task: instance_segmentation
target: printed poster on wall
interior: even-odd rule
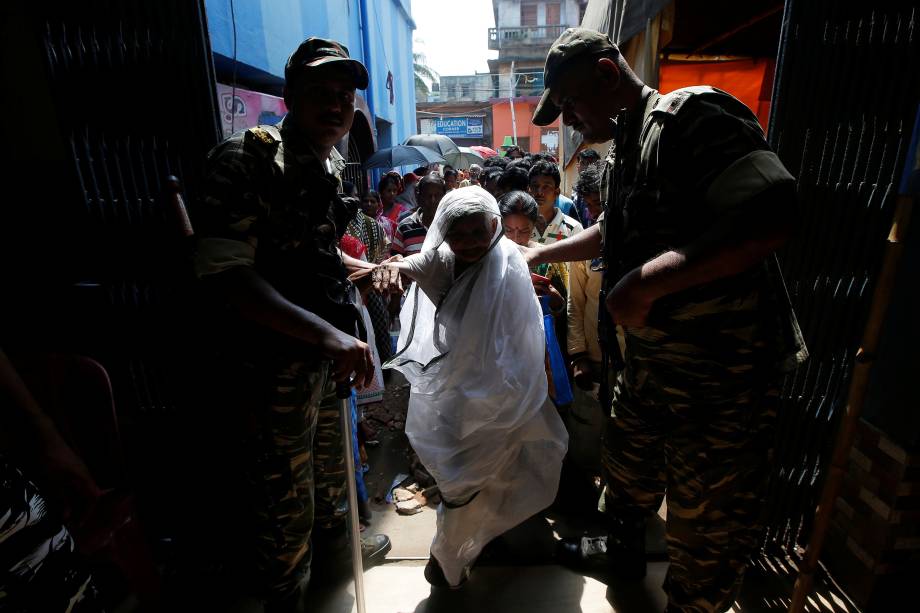
[[[235,92],[231,86],[218,83],[217,89],[223,135],[227,137],[240,130],[258,125],[273,125],[281,121],[287,110],[282,98],[235,87]]]

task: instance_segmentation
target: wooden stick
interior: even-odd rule
[[[828,472],[826,476],[812,531],[788,611],[790,613],[802,613],[811,590],[815,573],[833,512],[835,502],[839,495],[847,469],[849,457],[864,404],[871,368],[874,361],[882,326],[889,306],[899,264],[905,247],[904,242],[914,201],[910,195],[898,195],[895,214],[878,280],[874,290],[870,310],[861,345],[857,353],[849,390],[847,403]]]

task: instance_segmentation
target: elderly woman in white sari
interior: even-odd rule
[[[548,398],[544,366],[545,344],[542,313],[534,293],[529,271],[516,245],[502,235],[499,209],[493,196],[476,186],[450,192],[441,202],[420,253],[390,265],[414,280],[401,314],[401,330],[397,355],[384,367],[400,370],[411,384],[406,433],[421,460],[439,484],[443,502],[438,511],[438,525],[425,575],[431,585],[456,587],[464,581],[482,548],[491,540],[549,506],[557,493],[561,465],[567,444],[566,430]]]

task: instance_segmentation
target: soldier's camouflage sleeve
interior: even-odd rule
[[[194,260],[195,274],[200,277],[221,272],[236,266],[252,266],[255,258],[257,221],[263,216],[265,209],[259,193],[260,171],[263,160],[251,130],[233,136],[219,145],[209,153],[202,196],[195,211],[194,222],[198,239],[197,251]]]
[[[702,95],[691,98],[686,104],[688,108],[677,114],[675,123],[662,133],[661,172],[671,178],[675,185],[689,186],[691,200],[702,204],[708,213],[719,214],[750,200],[774,186],[783,185],[793,188],[794,178],[770,149],[755,115],[744,105],[728,95]]]

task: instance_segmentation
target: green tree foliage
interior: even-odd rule
[[[413,62],[416,91],[421,93],[427,96],[430,92],[430,85],[428,84],[439,80],[439,75],[426,64],[425,54],[413,52]]]

